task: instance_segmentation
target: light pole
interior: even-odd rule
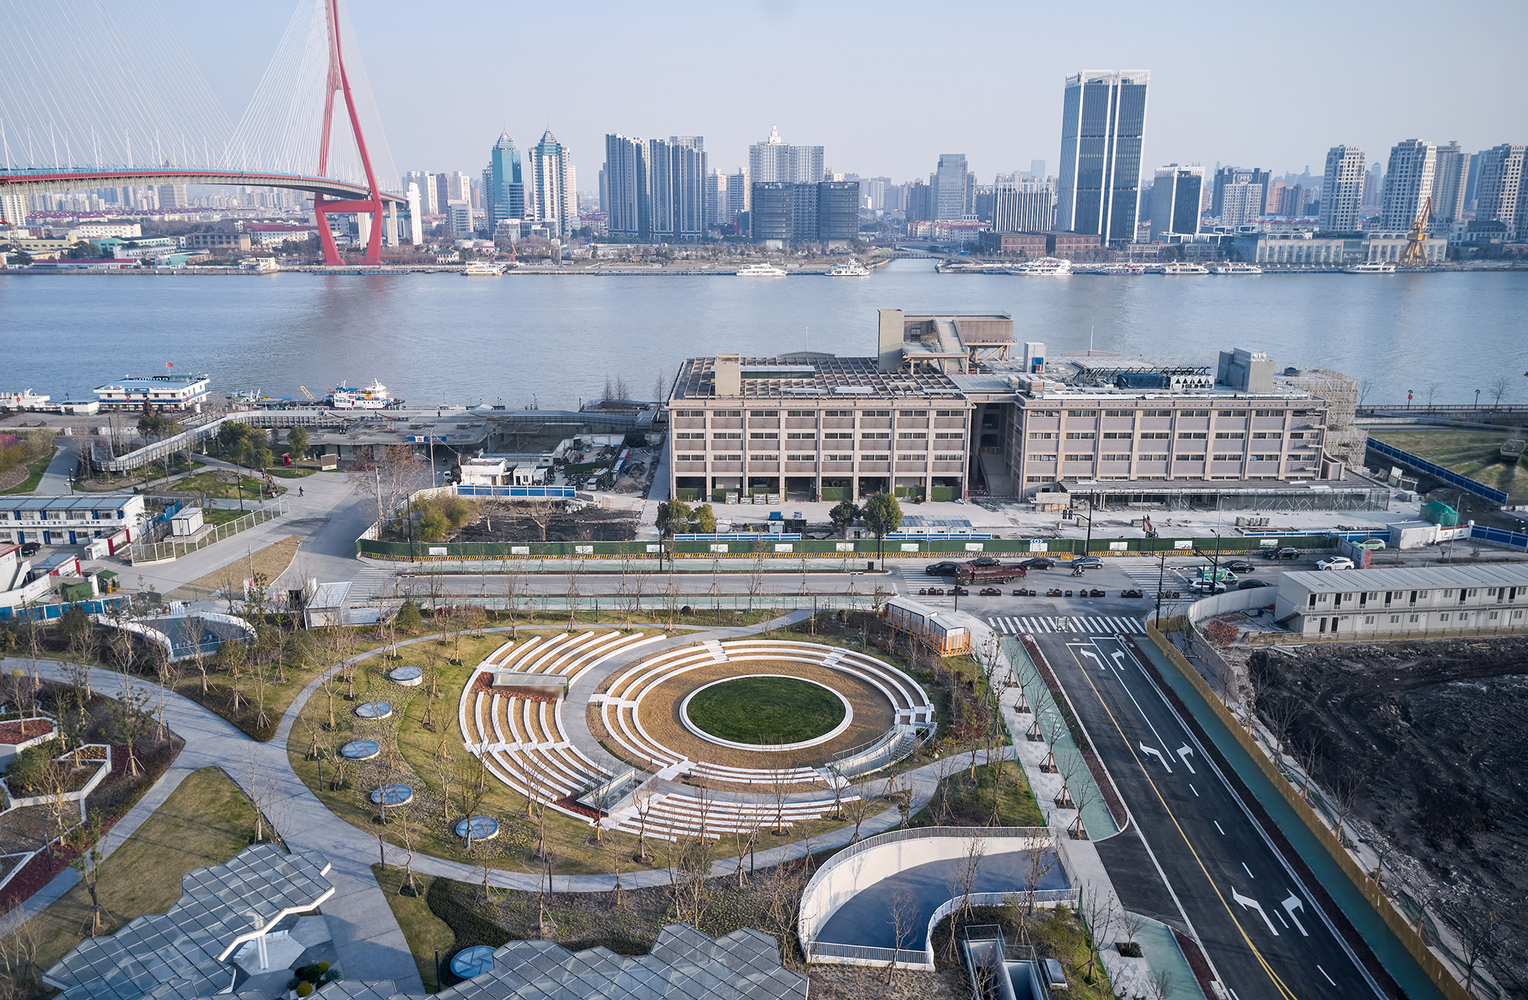
[[[1475,393],[1475,407],[1478,411],[1479,398],[1481,390],[1476,388]]]

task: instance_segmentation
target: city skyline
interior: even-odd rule
[[[1248,40],[1248,25],[1204,5],[1201,15],[1160,19],[1136,6],[1109,3],[1087,11],[986,6],[981,11],[982,38],[1087,38],[1086,42],[1037,47],[996,84],[1000,96],[960,101],[928,74],[876,73],[873,53],[899,50],[911,36],[932,49],[961,42],[973,19],[928,20],[909,36],[907,17],[925,9],[908,5],[812,10],[787,2],[717,12],[687,3],[669,5],[667,19],[601,3],[582,10],[600,29],[580,38],[577,71],[564,50],[521,49],[506,66],[483,66],[483,73],[505,72],[512,86],[459,87],[444,100],[419,60],[417,35],[396,30],[413,10],[392,0],[376,0],[350,13],[399,170],[479,171],[493,139],[506,130],[524,151],[549,127],[573,152],[585,193],[593,191],[604,134],[704,134],[713,166],[730,171],[747,164],[748,148],[777,125],[790,142],[827,147],[826,165],[836,171],[906,180],[927,176],[942,152],[961,151],[982,182],[1040,159],[1057,163],[1063,80],[1080,69],[1135,65],[1153,71],[1149,129],[1142,155],[1144,175],[1165,163],[1259,164],[1275,172],[1320,171],[1327,148],[1344,143],[1364,148],[1372,160],[1409,136],[1475,151],[1528,138],[1528,107],[1489,95],[1511,93],[1515,44],[1528,30],[1528,5],[1492,2],[1471,8],[1497,26],[1480,37],[1480,70],[1435,79],[1425,89],[1373,88],[1355,78],[1347,86],[1363,100],[1332,101],[1333,78],[1297,67],[1354,63],[1366,50],[1387,51],[1410,43],[1406,3],[1391,6],[1381,18],[1368,9],[1293,4],[1290,19],[1321,23],[1292,56],[1280,50],[1277,103],[1250,114],[1248,88],[1205,84],[1207,80],[1242,80],[1261,48]],[[266,18],[249,18],[247,9],[210,9],[174,22],[218,98],[237,118],[280,37],[287,11],[283,3]],[[689,78],[714,81],[670,86],[673,76],[632,72],[627,55],[681,25],[703,23],[706,37],[728,39],[714,62],[702,57]],[[484,36],[529,37],[554,12],[469,3],[474,30]],[[1168,57],[1187,48],[1197,54],[1192,71]],[[744,69],[768,66],[766,83]],[[561,12],[548,34],[567,31]],[[246,40],[230,52],[230,32]]]

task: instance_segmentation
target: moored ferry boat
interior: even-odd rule
[[[387,392],[386,387],[374,379],[372,384],[363,388],[340,386],[334,388],[329,397],[329,404],[333,409],[385,409],[400,405],[404,401],[393,399]]]
[[[1393,274],[1397,270],[1395,265],[1379,261],[1371,261],[1353,265],[1344,269],[1345,273],[1360,274]]]
[[[1242,262],[1228,262],[1213,267],[1213,273],[1219,275],[1247,275],[1264,273],[1261,268],[1253,264]]]
[[[1066,276],[1072,272],[1072,264],[1069,260],[1052,257],[1044,257],[1021,265],[1015,269],[1013,273],[1031,276]]]
[[[475,260],[468,263],[460,272],[465,276],[501,276],[504,270],[503,266],[494,263],[490,261]]]
[[[1166,264],[1162,271],[1163,275],[1201,275],[1210,273],[1209,269],[1203,265],[1180,262]]]
[[[735,273],[738,277],[767,277],[786,276],[788,272],[782,269],[766,263],[759,263],[746,266]]]
[[[842,263],[831,269],[827,274],[834,277],[852,276],[857,277],[870,275],[870,271],[855,261],[850,260]]]

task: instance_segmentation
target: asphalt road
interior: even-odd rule
[[[1101,853],[1114,879],[1119,864],[1120,894],[1148,893],[1139,904],[1169,921],[1193,927],[1221,981],[1238,1000],[1376,996],[1380,994],[1298,878],[1240,802],[1124,642],[1118,635],[1042,634],[1034,637],[1057,675],[1135,821],[1122,837],[1138,835],[1167,885],[1179,915],[1175,920],[1164,897],[1139,876],[1140,854],[1128,843]]]

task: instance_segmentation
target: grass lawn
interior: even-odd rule
[[[705,732],[729,741],[762,745],[804,742],[830,731],[844,719],[845,709],[841,700],[830,691],[816,684],[789,677],[748,677],[717,684],[697,693],[689,702],[687,712],[691,721]]]
[[[127,491],[136,486],[163,482],[162,465],[154,465],[130,474],[108,475],[104,478],[75,483],[75,490],[79,492],[106,493]],[[194,472],[205,467],[205,463],[193,460],[188,464],[178,458],[172,462],[171,477]]]
[[[1502,458],[1498,449],[1507,438],[1523,436],[1518,432],[1505,430],[1489,432],[1446,429],[1422,431],[1379,429],[1371,432],[1371,437],[1509,494],[1509,504],[1528,504],[1528,467]]]
[[[314,474],[318,469],[295,466],[276,466],[267,470],[273,477],[291,479],[303,478]]]
[[[374,863],[371,868],[408,943],[426,991],[432,993],[439,991],[440,985],[436,978],[435,949],[439,949],[443,966],[454,952],[455,935],[450,926],[432,912],[427,901],[427,894],[435,879],[431,876],[415,874],[416,896],[403,893],[406,873],[398,867],[384,867]]]
[[[236,499],[241,496],[240,488],[242,484],[242,497],[249,501],[258,501],[261,495],[262,481],[247,475],[238,474],[225,470],[210,470],[180,479],[174,485],[174,492],[205,494],[211,498]],[[286,489],[278,487],[278,495]]]
[[[274,581],[289,566],[296,554],[301,538],[297,536],[288,536],[257,551],[233,565],[215,571],[179,587],[164,596],[169,600],[203,600],[221,596],[231,586],[237,588],[253,567],[253,572],[265,576],[267,580]],[[206,511],[204,515],[212,523],[220,523],[207,515],[230,513],[221,511]],[[236,510],[232,512],[234,519],[242,515]]]
[[[330,810],[373,838],[378,833],[377,810],[364,797],[381,783],[407,783],[415,789],[415,802],[392,813],[382,835],[400,849],[406,832],[417,850],[437,856],[508,870],[535,871],[538,864],[531,858],[541,833],[541,813],[528,817],[526,800],[490,775],[482,779],[483,792],[478,793],[479,769],[475,758],[464,751],[456,714],[461,689],[477,663],[509,638],[508,632],[462,637],[459,650],[447,640],[435,639],[400,648],[401,661],[375,656],[354,673],[354,700],[347,699],[348,686],[342,678],[333,685],[334,729],[328,728],[329,693],[321,688],[309,701],[293,727],[287,748],[293,769]],[[612,872],[619,861],[624,871],[663,866],[656,841],[648,840],[649,863],[632,862],[638,848],[636,836],[606,832],[598,843],[589,824],[549,809],[545,813],[545,835],[555,860],[554,875]],[[348,787],[333,789],[335,750],[348,741],[365,737],[396,747],[396,752],[349,766]],[[502,825],[499,839],[476,846],[469,857],[451,827],[466,813],[495,816]],[[400,665],[417,665],[436,672],[440,698],[429,699],[422,688],[401,688],[384,678],[386,672]],[[779,837],[766,832],[755,838],[758,851],[837,829],[844,823],[826,819],[796,827]],[[358,719],[353,711],[357,703],[375,699],[391,701],[394,717],[381,723]],[[315,740],[324,756],[324,786],[318,784],[318,760],[307,758]],[[451,775],[451,800],[448,806],[442,793],[442,773]],[[437,762],[443,746],[452,754],[448,765]],[[423,724],[427,708],[433,716],[433,730]],[[890,804],[877,801],[876,813]],[[521,629],[522,640],[532,632]]]
[[[1010,761],[975,767],[975,780],[970,777],[969,754],[950,758],[961,767],[942,780],[931,802],[912,817],[909,824],[914,827],[947,825],[966,826],[992,825],[1026,827],[1044,826],[1045,822],[1020,765]],[[997,815],[994,823],[994,783],[997,784]]]
[[[182,876],[194,869],[228,861],[252,842],[256,825],[256,809],[221,769],[207,768],[191,773],[150,818],[100,866],[99,897],[106,914],[107,933],[114,932],[141,914],[165,912],[180,896]],[[39,967],[48,968],[82,940],[90,928],[91,910],[88,891],[78,884],[28,923],[40,937],[36,960]]]
[[[216,525],[226,524],[244,516],[248,512],[242,512],[236,509],[226,509],[209,508],[203,510],[203,524]]]
[[[29,473],[28,477],[16,486],[5,490],[0,490],[0,495],[29,494],[36,489],[40,482],[57,449],[55,448],[49,455],[27,465]]]

